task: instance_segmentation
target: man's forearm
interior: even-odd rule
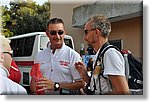
[[[90,83],[90,77],[86,74],[83,78],[83,79],[87,84]]]
[[[60,87],[63,88],[65,88],[71,90],[79,90],[80,88],[84,88],[84,81],[82,80],[78,81],[77,81],[70,83],[60,83]]]

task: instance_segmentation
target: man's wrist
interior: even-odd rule
[[[90,78],[87,73],[85,77],[83,80],[88,84],[90,82]]]

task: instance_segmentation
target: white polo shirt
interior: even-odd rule
[[[64,44],[63,44],[61,49],[56,49],[55,53],[53,54],[51,49],[49,48],[51,47],[49,47],[38,53],[35,59],[35,63],[39,63],[41,64],[40,69],[44,77],[45,77],[55,82],[59,82],[62,83],[60,82],[70,83],[74,81],[72,80],[79,80],[81,79],[80,75],[76,69],[75,70],[75,65],[74,65],[75,63],[80,61],[80,62],[82,61],[80,55],[75,51],[69,47]]]
[[[22,87],[22,86],[15,82],[14,82],[8,78],[7,79],[8,75],[8,72],[4,67],[0,65],[0,94],[6,95],[10,94],[8,95],[26,95],[27,93],[26,89]]]

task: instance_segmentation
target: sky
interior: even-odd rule
[[[32,0],[35,1],[39,4],[42,5],[43,3],[47,1],[54,2],[74,2],[72,3],[77,2],[85,2],[90,1],[88,2],[95,1],[100,1],[98,0]],[[10,1],[14,1],[15,0],[0,0],[0,5],[9,5],[9,3]],[[103,1],[123,1],[121,2],[128,1],[143,1],[141,0],[100,0]]]
[[[0,5],[9,5],[10,1],[14,1],[12,0],[0,0]],[[45,2],[49,0],[32,0],[35,1],[39,4],[41,5]]]

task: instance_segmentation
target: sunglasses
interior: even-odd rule
[[[57,35],[55,34],[62,35],[63,35],[64,31],[62,30],[54,31],[56,30],[52,30],[48,32],[52,35]]]
[[[89,31],[97,30],[95,29],[91,29],[89,30],[84,30],[85,35],[87,35]]]
[[[9,54],[12,58],[13,56],[13,50],[11,51],[6,51],[2,53],[4,53]]]

